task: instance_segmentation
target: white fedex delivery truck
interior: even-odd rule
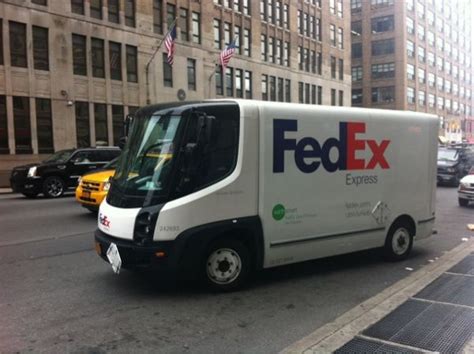
[[[178,270],[182,274],[200,276],[213,287],[223,290],[238,288],[253,270],[373,248],[382,248],[390,259],[403,259],[409,254],[414,240],[425,238],[432,234],[435,217],[435,201],[438,121],[436,116],[411,112],[319,106],[240,100],[210,100],[206,101],[148,106],[136,112],[106,200],[100,206],[98,229],[95,234],[97,252],[118,271],[120,267],[129,268],[152,267],[157,269]]]

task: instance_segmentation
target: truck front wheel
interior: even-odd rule
[[[401,221],[393,224],[390,228],[388,232],[384,248],[385,255],[389,260],[393,261],[397,261],[402,260],[407,258],[412,248],[413,244],[413,238],[414,236],[408,223],[402,222]]]
[[[204,257],[203,274],[206,284],[215,290],[222,291],[230,291],[239,289],[244,285],[249,275],[251,267],[251,260],[248,248],[242,243],[235,239],[223,239],[212,243]]]

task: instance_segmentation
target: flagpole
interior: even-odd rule
[[[151,103],[150,98],[149,76],[149,67],[150,65],[157,53],[160,49],[166,37],[167,37],[171,30],[173,28],[177,21],[177,17],[176,17],[169,27],[167,32],[163,37],[160,42],[158,46],[153,53],[151,57],[148,61],[146,65],[145,71],[146,75],[146,97],[147,95],[146,103],[149,104]]]

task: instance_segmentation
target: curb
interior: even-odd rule
[[[0,195],[7,194],[13,194],[13,190],[9,188],[0,188]]]
[[[431,263],[387,288],[378,294],[358,305],[331,322],[317,329],[305,337],[282,350],[280,353],[305,353],[332,352],[339,348],[368,327],[378,321],[396,308],[402,303],[422,289],[466,256],[474,251],[474,238],[470,238],[469,242],[463,242],[453,249],[447,252],[435,262]],[[467,344],[470,349],[473,344],[472,342]]]

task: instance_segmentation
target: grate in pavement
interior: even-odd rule
[[[431,303],[414,300],[408,300],[384,318],[363,332],[364,335],[414,347],[444,353],[454,353],[460,351],[474,333],[474,310],[472,309],[450,305],[435,303]]]
[[[474,254],[469,256],[468,256],[461,261],[450,269],[449,268],[448,272],[455,273],[471,275],[474,275]]]
[[[357,353],[365,353],[370,354],[374,353],[381,354],[409,354],[422,353],[420,352],[413,351],[394,345],[390,345],[377,342],[365,339],[366,338],[355,337],[350,341],[340,348],[335,351],[334,354]]]
[[[417,294],[413,298],[417,298],[462,305],[474,307],[474,277],[470,277],[462,275],[452,274],[443,274],[431,283]]]

